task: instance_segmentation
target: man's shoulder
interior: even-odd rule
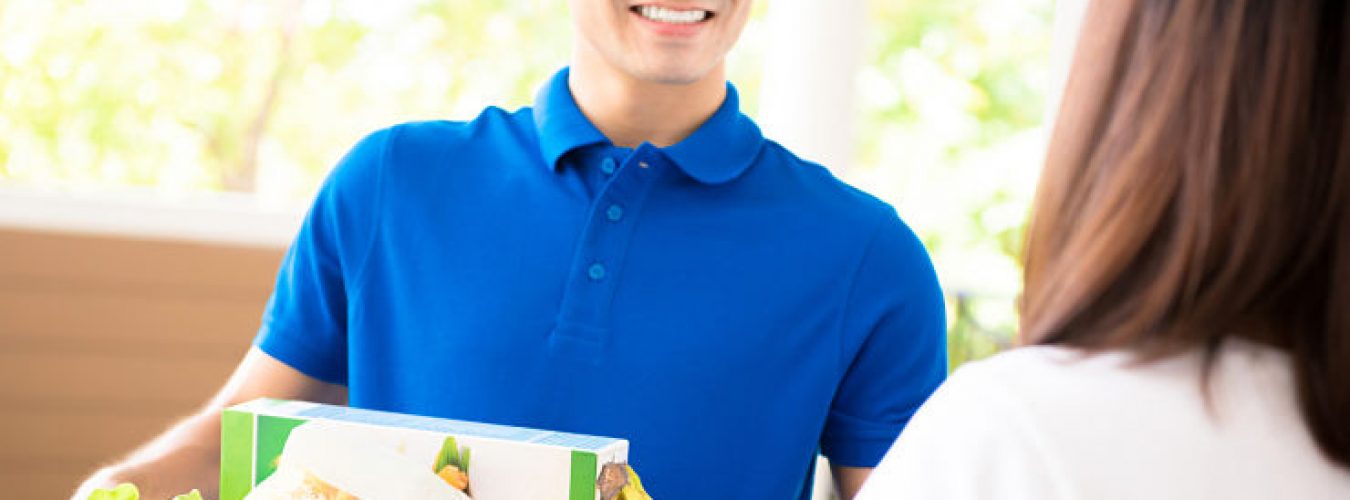
[[[474,149],[486,149],[516,142],[534,140],[532,110],[526,107],[511,111],[494,106],[485,108],[479,115],[469,120],[436,120],[404,122],[375,133],[385,133],[389,136],[390,146],[396,153],[406,154],[445,153],[459,153]]]
[[[447,176],[457,180],[473,182],[473,177],[500,169],[460,168],[487,165],[498,165],[515,161],[530,161],[529,151],[537,150],[537,142],[530,108],[509,111],[489,106],[473,119],[459,121],[451,120],[408,121],[379,129],[368,134],[349,151],[330,174],[329,184],[342,191],[374,194],[378,185],[390,186],[382,189],[403,189],[407,186],[447,180]]]
[[[896,217],[896,210],[887,202],[842,180],[830,169],[819,163],[802,158],[781,144],[770,139],[765,139],[765,146],[761,154],[761,161],[774,166],[774,171],[792,187],[797,201],[821,213],[842,217],[874,220]]]

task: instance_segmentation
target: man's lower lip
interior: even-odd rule
[[[701,31],[712,20],[710,19],[694,23],[670,23],[653,20],[633,11],[629,13],[645,25],[650,27],[660,35],[676,37],[687,37],[695,35]]]

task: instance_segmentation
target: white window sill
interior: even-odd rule
[[[83,193],[45,192],[12,188],[0,188],[0,228],[190,242],[266,248],[284,248],[290,243],[299,227],[304,210],[296,208],[264,207],[253,195],[228,193],[182,199],[169,199],[151,192],[113,192]]]

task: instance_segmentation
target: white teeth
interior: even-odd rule
[[[703,10],[676,10],[655,6],[648,5],[638,6],[638,13],[642,16],[648,19],[660,22],[679,24],[690,24],[700,22],[706,19],[710,13]]]

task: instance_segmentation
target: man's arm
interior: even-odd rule
[[[309,377],[255,348],[250,349],[227,383],[204,407],[141,447],[119,462],[101,469],[81,484],[72,499],[85,500],[94,488],[108,488],[124,481],[138,485],[142,498],[161,499],[199,488],[206,498],[217,497],[220,450],[220,411],[226,407],[261,397],[302,400],[343,405],[346,400],[346,388]]]
[[[843,499],[850,499],[855,495],[917,409],[945,378],[947,354],[944,299],[935,271],[921,241],[894,213],[887,213],[857,269],[848,297],[842,328],[851,357],[846,359],[847,369],[832,404],[821,439],[822,452],[833,464],[833,476]]]
[[[837,490],[843,500],[850,500],[854,498],[874,468],[862,467],[855,467],[835,466],[831,465],[832,471]]]

